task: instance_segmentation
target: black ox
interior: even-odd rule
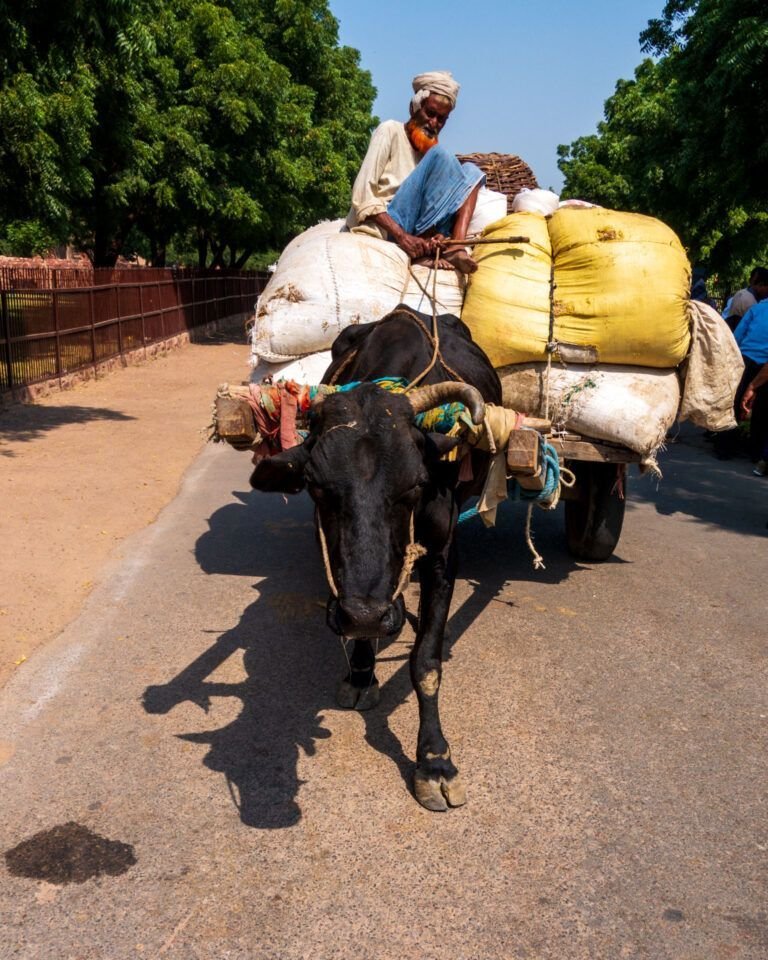
[[[439,345],[436,362],[419,386],[406,395],[389,392],[368,381],[383,377],[414,379],[428,367],[435,354],[431,318],[403,306],[376,323],[346,328],[333,344],[332,363],[323,381],[343,384],[363,380],[359,387],[326,396],[317,407],[308,438],[302,445],[259,462],[250,480],[261,491],[299,492],[306,487],[315,504],[315,518],[331,590],[326,619],[333,632],[354,641],[349,671],[336,694],[341,706],[365,710],[378,701],[374,646],[379,639],[400,632],[406,615],[401,591],[406,558],[417,543],[426,550],[415,563],[421,587],[418,627],[409,663],[420,710],[414,790],[417,800],[428,809],[442,810],[465,803],[465,793],[440,724],[438,704],[444,631],[456,577],[457,553],[454,535],[460,503],[481,487],[488,466],[488,455],[473,450],[473,481],[459,482],[459,464],[439,459],[459,441],[438,434],[422,432],[414,426],[414,414],[443,403],[459,400],[467,405],[475,422],[482,422],[484,402],[501,403],[501,384],[487,357],[472,339],[468,328],[452,314],[438,317]]]

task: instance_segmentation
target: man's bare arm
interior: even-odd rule
[[[761,367],[761,368],[748,386],[742,398],[742,409],[745,414],[749,415],[751,412],[756,391],[768,381],[768,362]]]
[[[409,234],[386,213],[386,211],[367,218],[388,232],[394,242],[402,248],[412,260],[431,255],[433,251],[433,245],[429,240]]]

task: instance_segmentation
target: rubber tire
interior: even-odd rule
[[[617,484],[617,464],[612,463],[581,461],[571,461],[567,465],[576,475],[579,495],[577,499],[565,500],[565,523],[568,550],[574,558],[596,562],[605,561],[611,557],[620,538],[625,512],[627,488],[627,476],[624,470],[623,499]]]

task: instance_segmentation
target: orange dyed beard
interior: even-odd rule
[[[406,123],[405,127],[407,135],[412,146],[417,152],[423,155],[427,153],[430,149],[438,143],[438,137],[431,137],[411,119]]]

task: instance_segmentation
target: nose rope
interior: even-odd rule
[[[414,512],[412,511],[410,519],[409,532],[409,543],[406,548],[405,552],[403,565],[395,592],[392,597],[392,603],[402,594],[410,579],[413,567],[416,561],[427,553],[426,548],[415,541],[414,528]]]
[[[330,565],[329,557],[326,539],[324,532],[320,515],[318,510],[317,517],[318,531],[326,576],[331,592],[336,599],[339,595]]]
[[[392,603],[401,595],[410,579],[413,567],[416,561],[427,553],[427,549],[415,541],[415,534],[414,511],[410,514],[409,531],[409,542],[405,550],[403,564],[395,591],[391,599]],[[317,517],[318,531],[326,576],[332,595],[338,599],[339,593],[333,574],[330,563],[329,553],[320,515],[318,510]]]

